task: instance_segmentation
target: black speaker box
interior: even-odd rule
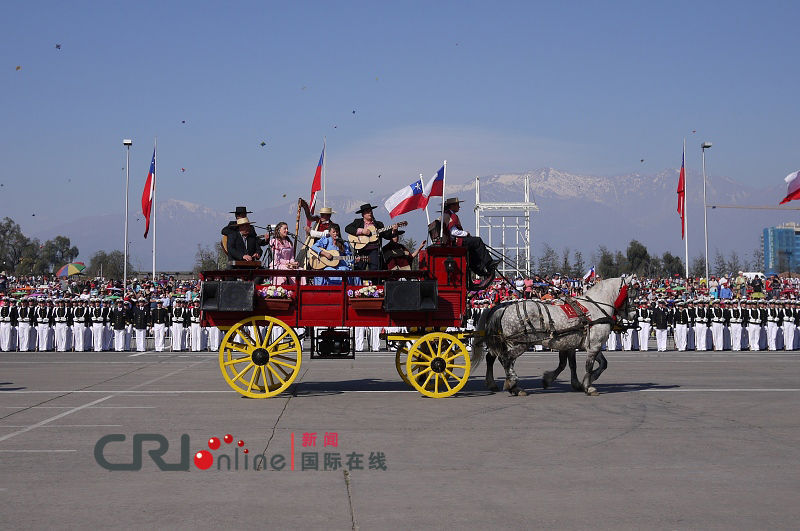
[[[254,282],[236,281],[206,281],[202,283],[201,296],[201,309],[208,311],[224,311],[247,312],[253,311],[254,307],[254,292],[255,294]]]
[[[395,311],[430,311],[438,309],[438,288],[435,280],[424,280],[422,281],[387,281],[384,286],[385,292],[385,298],[384,302],[386,310],[390,312]]]

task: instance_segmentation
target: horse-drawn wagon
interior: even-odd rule
[[[295,381],[301,369],[303,354],[302,342],[296,331],[304,327],[311,332],[312,357],[351,357],[352,327],[377,327],[400,330],[385,337],[401,344],[396,353],[396,367],[403,380],[424,395],[437,398],[451,396],[465,385],[470,374],[470,356],[463,341],[469,334],[462,326],[469,288],[480,287],[471,283],[468,266],[467,251],[464,247],[433,245],[421,255],[419,271],[334,271],[243,269],[203,272],[201,295],[203,326],[214,326],[226,330],[219,352],[219,365],[225,379],[235,391],[252,398],[272,397],[284,391]],[[353,292],[361,287],[348,282],[355,277],[380,287],[379,296],[357,297]],[[270,287],[271,278],[288,276],[296,281],[280,290]],[[314,278],[336,277],[342,280],[340,284],[315,284]]]

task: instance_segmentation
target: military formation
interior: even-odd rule
[[[222,335],[218,328],[201,326],[201,313],[199,299],[192,303],[184,299],[176,299],[168,309],[160,298],[152,300],[141,297],[130,302],[121,299],[103,298],[47,298],[25,297],[18,299],[3,297],[0,306],[0,351],[60,351],[146,351],[151,340],[154,351],[185,351],[218,350]]]
[[[673,339],[675,349],[679,351],[730,350],[734,351],[749,350],[795,350],[800,340],[797,329],[800,324],[800,299],[718,299],[700,298],[685,300],[670,300],[660,299],[656,301],[639,300],[635,320],[620,322],[624,330],[610,334],[607,344],[607,350],[635,350],[646,351],[650,349],[651,337],[654,337],[656,350],[662,352],[667,350],[669,336]]]

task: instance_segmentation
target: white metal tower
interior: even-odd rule
[[[511,273],[527,276],[531,274],[533,267],[531,253],[532,242],[531,219],[531,212],[538,212],[539,208],[530,196],[530,175],[526,175],[524,179],[524,193],[522,202],[481,202],[480,193],[480,178],[476,177],[475,189],[476,193],[475,208],[475,234],[483,239],[487,245],[499,251],[505,256],[506,260],[498,266],[498,271],[507,276]]]

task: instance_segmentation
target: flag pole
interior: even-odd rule
[[[156,192],[157,170],[157,137],[154,138],[154,170],[152,186],[152,202],[151,209],[153,220],[153,231],[152,254],[152,280],[155,284],[156,278],[156,216]]]
[[[427,207],[427,202],[426,200],[425,210],[427,225],[430,226],[430,220],[429,213]],[[420,181],[423,185],[423,194],[424,192],[424,184],[423,175],[424,174],[420,173]]]
[[[446,178],[446,165],[448,161],[444,160],[443,165],[443,174],[442,197],[441,221],[440,226],[440,239],[443,239],[444,222],[445,204],[445,200]]]
[[[326,142],[326,137],[323,137],[323,174],[322,178],[323,200],[323,207],[327,206],[326,191],[326,167],[327,163]]]
[[[688,230],[687,203],[686,199],[687,181],[688,172],[686,171],[685,152],[685,136],[683,142],[683,156],[684,178],[683,217],[683,228],[685,247],[685,275],[688,280],[689,276],[689,266],[688,243]]]
[[[123,145],[127,147],[126,156],[126,175],[125,198],[125,207],[124,240],[124,246],[123,285],[122,287],[124,296],[127,282],[128,248],[128,239],[129,201],[128,197],[129,193],[129,163],[130,147],[132,144],[132,140],[128,139],[123,139]]]

